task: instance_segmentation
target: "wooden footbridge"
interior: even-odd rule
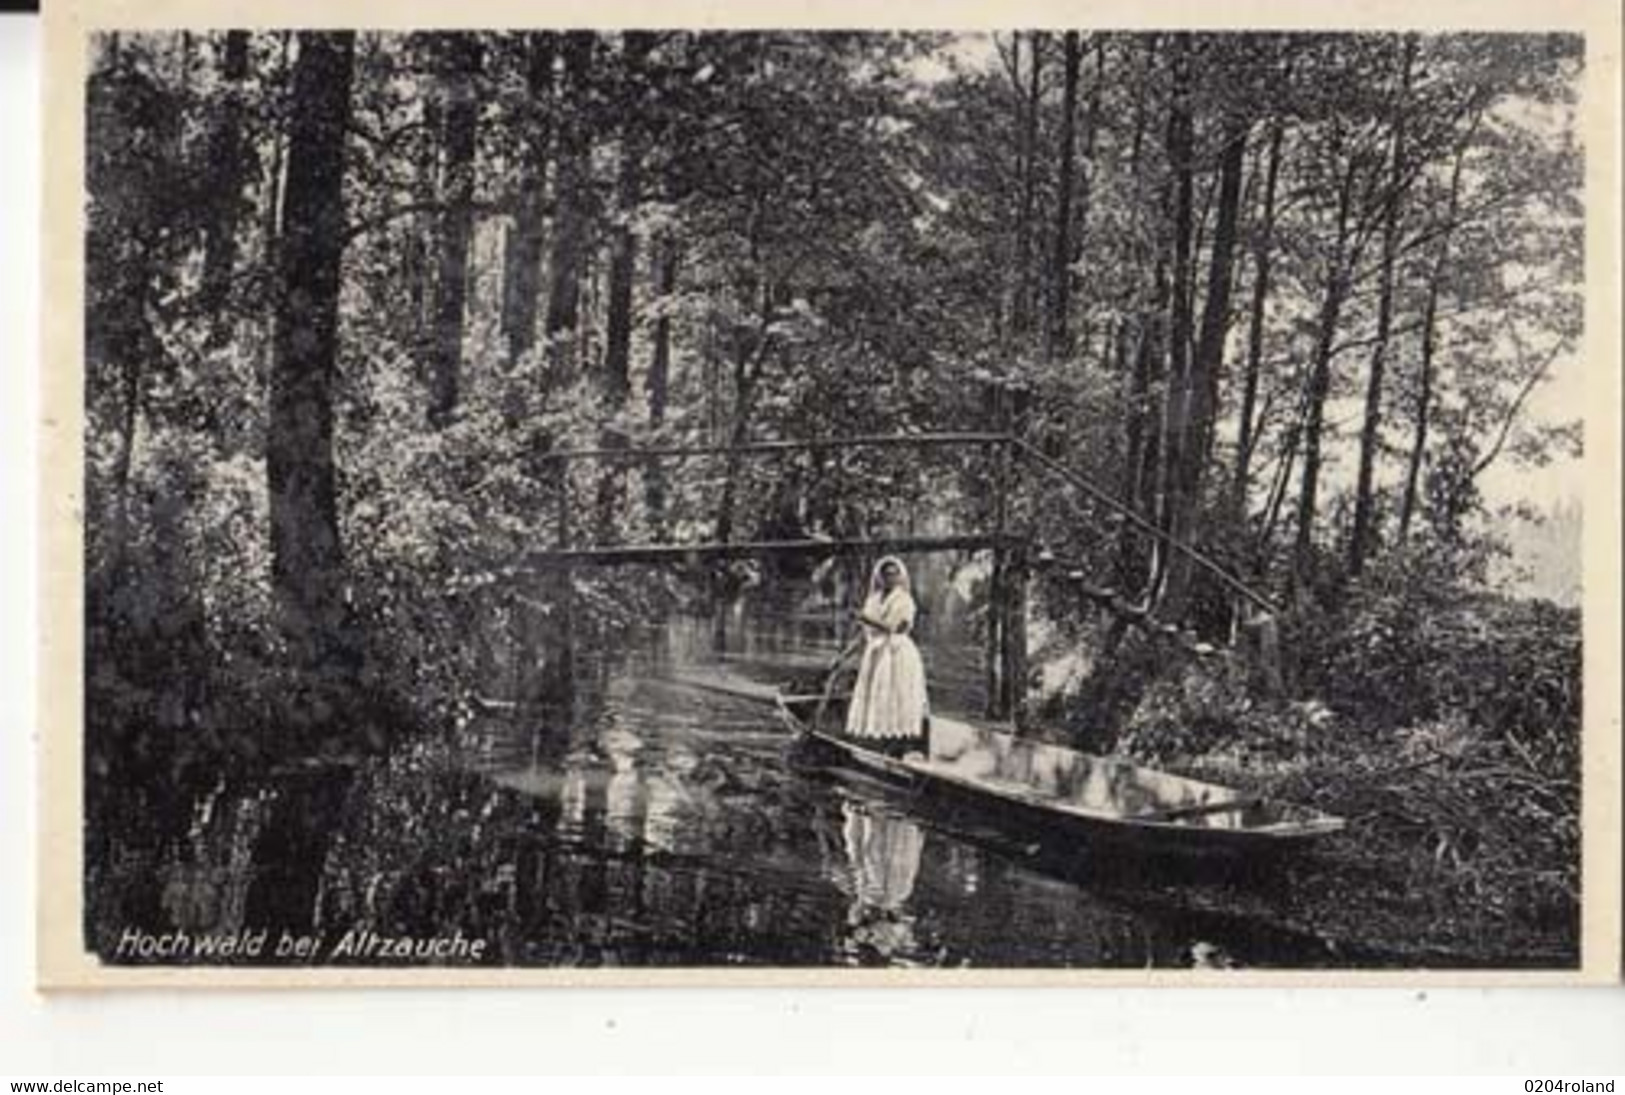
[[[554,544],[528,554],[527,565],[541,569],[661,564],[696,566],[710,562],[778,556],[876,558],[883,554],[986,551],[992,553],[986,634],[988,715],[1003,718],[1019,714],[1027,671],[1027,587],[1035,567],[1063,567],[1084,594],[1127,617],[1142,616],[1144,626],[1173,635],[1179,629],[1150,621],[1145,606],[1131,605],[1113,589],[1091,585],[1082,571],[1054,557],[1027,532],[1013,527],[1010,505],[1016,474],[1036,474],[1071,486],[1141,532],[1185,556],[1253,607],[1273,615],[1276,607],[1199,550],[1170,539],[1158,527],[1083,476],[1029,445],[1016,434],[1007,402],[998,401],[1001,429],[984,432],[933,432],[865,435],[816,439],[755,441],[736,445],[624,446],[548,451],[544,456],[560,485]],[[934,449],[979,453],[990,473],[991,496],[984,528],[940,534],[841,538],[766,539],[626,544],[579,544],[574,531],[568,485],[571,468],[582,465],[654,467],[663,462],[723,457],[733,461],[755,456],[811,454],[815,458],[843,451],[900,450],[918,452]]]

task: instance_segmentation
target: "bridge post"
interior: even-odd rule
[[[998,430],[1008,438],[1001,443],[996,485],[995,521],[1000,543],[995,555],[995,580],[989,614],[996,624],[990,627],[990,640],[994,645],[991,659],[997,663],[994,717],[1020,722],[1025,709],[1027,673],[1027,608],[1029,572],[1025,538],[1013,535],[1010,529],[1015,477],[1013,438],[1023,427],[1029,408],[1028,392],[1008,385],[999,385],[994,402]]]
[[[1026,706],[1027,660],[1027,612],[1028,566],[1025,542],[1015,542],[1010,550],[1006,578],[1006,603],[1007,619],[1003,631],[1003,680],[1006,691],[1004,716],[1018,723],[1022,720]]]
[[[1011,625],[1014,620],[1011,610],[1011,553],[1009,549],[1009,495],[1011,491],[1011,446],[1007,437],[1011,428],[1011,408],[1008,387],[997,380],[991,380],[986,387],[986,401],[993,414],[993,431],[1002,436],[987,447],[993,493],[993,568],[988,576],[988,603],[985,669],[988,718],[1009,718],[1014,710],[1011,670]]]
[[[1008,664],[1005,634],[1009,619],[1006,597],[1006,555],[1005,532],[1009,472],[1010,446],[1003,440],[989,443],[987,456],[992,494],[991,530],[994,544],[987,592],[984,667],[986,704],[985,713],[989,718],[1002,719],[1009,714],[1007,679]],[[1005,433],[1008,426],[1004,387],[995,380],[986,384],[986,401],[992,412],[992,429],[998,433]]]

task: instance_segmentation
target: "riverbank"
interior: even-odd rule
[[[1075,699],[1050,695],[1046,708],[1062,723],[1050,733],[1077,741],[1080,725],[1110,748],[1171,771],[1318,808],[1347,820],[1348,827],[1290,867],[1290,877],[1267,907],[1252,903],[1248,915],[1320,937],[1341,948],[1377,951],[1416,966],[1574,968],[1580,959],[1580,667],[1579,614],[1543,603],[1443,589],[1428,606],[1407,605],[1404,596],[1358,600],[1301,645],[1297,677],[1317,698],[1261,697],[1253,669],[1239,653],[1201,657],[1142,650],[1120,660],[1146,673],[1131,683],[1136,700],[1115,727],[1103,729]]]
[[[1527,803],[1505,804],[1503,777],[1483,762],[1464,758],[1440,758],[1397,767],[1373,766],[1346,750],[1340,762],[1324,757],[1284,777],[1271,778],[1213,758],[1173,765],[1172,770],[1311,805],[1346,818],[1350,826],[1286,868],[1286,878],[1263,903],[1241,894],[1196,904],[1278,928],[1312,935],[1343,955],[1381,954],[1384,962],[1418,967],[1548,969],[1574,968],[1579,962],[1579,910],[1577,881],[1570,872],[1545,866],[1561,859],[1561,836],[1527,824]]]

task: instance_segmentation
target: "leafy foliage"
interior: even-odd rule
[[[1079,742],[1281,773],[1396,756],[1435,738],[1469,777],[1420,788],[1440,810],[1479,809],[1505,768],[1515,810],[1560,820],[1552,839],[1497,829],[1469,853],[1460,828],[1449,853],[1518,878],[1571,870],[1578,776],[1579,640],[1576,614],[1487,591],[1498,544],[1484,485],[1489,468],[1577,454],[1579,427],[1531,415],[1532,398],[1580,347],[1579,41],[1563,35],[1052,34],[986,35],[766,32],[359,34],[343,144],[341,273],[331,301],[280,260],[289,234],[300,68],[320,36],[267,33],[99,35],[87,92],[87,747],[96,791],[157,773],[207,782],[214,768],[384,747],[399,730],[447,723],[489,680],[492,655],[467,636],[491,631],[567,690],[575,644],[599,642],[672,607],[773,577],[768,565],[533,574],[536,552],[609,543],[852,536],[988,524],[999,510],[1053,558],[1034,603],[1088,668],[1080,689],[1051,703]],[[301,580],[272,539],[273,394],[289,380],[272,336],[295,303],[330,305],[340,318],[318,442],[337,473],[335,499],[288,510],[299,529],[339,544],[336,622],[347,658],[316,668],[290,657],[286,600]],[[1008,411],[1023,441],[1084,479],[998,475],[983,453],[822,452],[793,457],[561,460],[560,452],[993,427]],[[1192,658],[1190,637],[1221,647],[1254,623],[1212,575],[1159,546],[1171,536],[1284,602],[1285,696],[1241,656]],[[1361,434],[1378,474],[1345,486]],[[1085,575],[1098,597],[1080,599],[1058,573]],[[1373,515],[1369,543],[1349,531],[1351,513]]]

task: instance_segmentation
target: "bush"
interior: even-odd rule
[[[1335,710],[1363,728],[1390,728],[1460,717],[1490,739],[1525,754],[1538,771],[1553,778],[1578,779],[1581,705],[1581,632],[1579,612],[1541,601],[1517,600],[1464,587],[1438,556],[1424,553],[1396,553],[1379,562],[1350,587],[1340,609],[1299,631],[1305,689],[1323,697]]]
[[[1574,954],[1578,939],[1581,637],[1579,613],[1544,602],[1516,600],[1472,587],[1444,557],[1418,552],[1385,558],[1345,589],[1332,611],[1296,622],[1287,646],[1298,654],[1300,700],[1262,700],[1250,690],[1240,658],[1169,658],[1140,662],[1139,699],[1123,723],[1119,749],[1165,768],[1321,808],[1351,822],[1346,835],[1328,843],[1319,862],[1328,882],[1307,891],[1339,892],[1330,879],[1366,878],[1365,896],[1348,909],[1307,899],[1302,915],[1326,930],[1359,938],[1392,933],[1385,945],[1514,957]]]

